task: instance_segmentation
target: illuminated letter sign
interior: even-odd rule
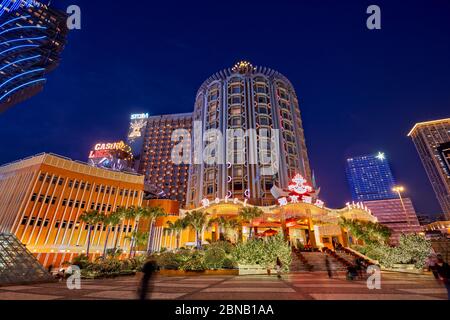
[[[135,114],[131,115],[131,120],[144,119],[145,119],[149,118],[149,114],[147,113],[143,114]]]

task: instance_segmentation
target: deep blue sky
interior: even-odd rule
[[[443,0],[401,1],[246,1],[144,1],[114,1],[68,0],[52,2],[54,6],[66,7],[70,4],[79,4],[82,10],[82,30],[71,32],[61,65],[50,77],[44,92],[0,115],[1,164],[42,152],[52,152],[85,161],[92,145],[99,140],[117,140],[125,137],[130,113],[138,112],[156,114],[192,111],[196,91],[202,82],[213,73],[243,59],[278,70],[292,81],[301,100],[301,108],[311,163],[322,191],[322,196],[329,206],[341,208],[350,197],[344,171],[345,159],[350,156],[385,151],[391,163],[397,180],[406,186],[419,212],[436,213],[441,212],[412,142],[406,135],[415,122],[448,117],[450,108],[450,3]],[[366,7],[371,4],[379,4],[382,10],[382,31],[369,31],[366,27]]]

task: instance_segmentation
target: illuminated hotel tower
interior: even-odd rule
[[[197,123],[201,123],[201,130],[194,129],[194,141],[197,130],[202,135],[210,129],[218,129],[225,137],[227,129],[255,129],[258,133],[262,129],[267,129],[271,133],[269,137],[279,144],[280,152],[277,158],[279,170],[273,174],[261,174],[261,162],[249,161],[253,154],[259,154],[259,143],[249,143],[250,139],[246,138],[244,146],[240,151],[229,145],[237,142],[232,138],[221,146],[227,162],[215,164],[207,164],[203,161],[195,161],[190,167],[187,201],[187,207],[196,207],[205,199],[213,200],[217,198],[223,199],[227,197],[246,199],[252,204],[267,205],[276,203],[270,191],[274,185],[285,189],[295,174],[300,173],[311,183],[311,174],[298,99],[292,84],[284,75],[265,67],[254,67],[248,62],[239,62],[234,67],[218,72],[204,82],[197,93],[193,118]],[[228,162],[229,156],[234,158],[239,154],[244,155],[246,161]],[[272,133],[271,129],[279,130],[277,135]],[[203,149],[208,145],[203,141]],[[192,146],[194,152],[196,142]]]
[[[135,114],[131,116],[130,127],[127,140],[131,148],[135,160],[134,169],[139,173],[145,176],[146,191],[152,194],[157,198],[163,198],[176,200],[183,204],[186,202],[187,183],[189,171],[189,164],[174,164],[171,157],[175,142],[171,141],[172,133],[176,130],[185,130],[190,133],[192,126],[192,113],[186,113],[184,114],[178,114],[151,116],[147,114]]]
[[[58,66],[60,55],[65,45],[68,31],[66,22],[67,15],[37,1],[23,0],[0,0],[0,112],[35,95],[43,90],[47,74]]]
[[[437,198],[446,217],[450,220],[450,118],[427,122],[417,123],[411,131],[408,136],[412,138],[426,171]]]

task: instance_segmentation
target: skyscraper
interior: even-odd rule
[[[376,155],[368,155],[355,157],[347,159],[346,170],[347,178],[354,201],[368,201],[390,199],[396,198],[395,194],[392,190],[395,184],[391,169],[385,154],[380,152]]]
[[[165,198],[179,201],[183,205],[186,201],[186,197],[189,168],[189,164],[187,163],[177,165],[172,160],[172,151],[177,141],[172,141],[172,133],[177,129],[186,130],[190,134],[192,127],[192,113],[186,113],[184,114],[178,114],[154,116],[149,117],[149,114],[136,114],[131,116],[130,130],[128,136],[128,142],[131,147],[135,160],[134,168],[139,173],[145,175],[145,183],[149,192],[155,194],[160,198]]]
[[[60,55],[65,45],[68,31],[66,22],[67,15],[37,1],[15,0],[5,0],[0,3],[0,112],[4,111],[10,107],[31,97],[42,91],[46,80],[46,75],[58,66]]]
[[[450,169],[449,165],[450,161],[450,118],[426,122],[417,123],[408,135],[413,141],[415,145],[426,171],[434,191],[442,209],[447,218],[450,219]]]
[[[273,186],[287,188],[292,178],[297,174],[301,174],[310,184],[312,180],[298,98],[292,85],[286,77],[274,70],[264,67],[255,67],[249,62],[243,61],[238,63],[232,68],[228,68],[213,75],[203,83],[197,93],[193,117],[195,122],[193,136],[195,141],[192,145],[193,163],[190,168],[187,202],[187,206],[197,206],[205,199],[211,200],[229,198],[247,199],[250,203],[262,205],[274,204],[275,200],[270,192]],[[208,133],[220,132],[227,140],[217,148],[217,154],[210,157],[218,159],[220,152],[223,161],[212,162],[209,158],[203,159],[195,149],[205,150],[209,146]],[[271,160],[277,170],[272,170],[267,160]],[[230,136],[228,131],[235,130]],[[266,157],[264,162],[261,154]]]

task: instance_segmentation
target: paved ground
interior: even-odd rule
[[[431,276],[393,273],[382,273],[382,290],[368,290],[365,281],[346,281],[343,275],[329,280],[326,273],[316,272],[314,273],[300,273],[285,275],[281,281],[273,276],[217,276],[181,277],[157,277],[152,281],[153,285],[152,299],[223,300],[364,300],[424,300],[447,299],[446,289]],[[138,276],[112,279],[82,281],[81,290],[68,290],[65,283],[42,284],[29,286],[20,286],[0,287],[0,300],[20,300],[99,299],[137,299],[136,291],[139,281]]]

